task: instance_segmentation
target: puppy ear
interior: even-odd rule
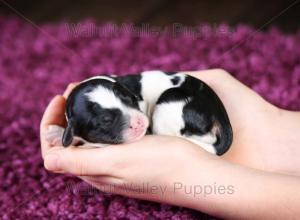
[[[115,87],[118,87],[118,89],[115,89],[115,92],[119,94],[117,95],[122,95],[123,97],[126,96],[130,95],[132,97],[138,100],[138,101],[142,100],[141,96],[135,94],[126,87],[121,84],[122,83],[116,82],[115,85]]]
[[[72,119],[69,119],[68,122],[67,127],[64,131],[62,139],[62,143],[64,147],[66,147],[70,145],[71,145],[72,141],[73,141],[74,133],[74,127],[73,123],[74,124]]]

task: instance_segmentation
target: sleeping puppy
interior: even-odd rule
[[[130,75],[121,77],[105,76],[101,76],[93,77],[82,82],[73,90],[68,98],[66,108],[67,128],[64,130],[60,128],[53,128],[48,135],[53,142],[54,137],[58,140],[62,140],[63,146],[69,146],[70,144],[100,147],[109,144],[113,144],[126,143],[138,140],[147,133],[176,136],[185,138],[202,147],[209,152],[214,154],[221,155],[225,153],[229,148],[232,142],[232,129],[226,112],[222,103],[215,93],[204,83],[197,79],[182,73],[167,73],[160,71],[145,71],[138,75]]]
[[[136,95],[118,82],[112,77],[101,76],[91,78],[80,83],[71,93],[67,100],[66,107],[67,128],[65,130],[63,137],[63,146],[67,146],[71,144],[75,135],[78,138],[83,142],[95,143],[106,144],[117,144],[131,142],[139,139],[144,136],[149,125],[148,117],[140,110],[140,105],[142,105],[141,98],[137,95]]]

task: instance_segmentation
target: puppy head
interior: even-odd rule
[[[93,143],[116,144],[135,141],[145,135],[149,124],[148,118],[140,111],[139,106],[140,98],[131,93],[128,89],[124,87],[111,78],[103,77],[105,78],[95,78],[83,82],[72,91],[67,101],[66,112],[66,116],[68,120],[68,124],[63,137],[63,145],[66,146],[70,145],[74,136],[78,136],[89,142]]]

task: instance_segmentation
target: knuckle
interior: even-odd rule
[[[45,160],[43,163],[44,168],[48,171],[51,171],[49,167],[47,166]],[[45,156],[44,155],[44,157],[45,157]]]
[[[67,90],[73,89],[76,85],[75,83],[70,83],[69,85],[68,83]]]
[[[217,68],[216,70],[215,68],[215,73],[220,76],[228,76],[229,74],[227,71],[221,68]]]
[[[83,176],[87,174],[87,172],[86,163],[81,160],[78,159],[74,161],[74,164],[72,173],[78,176]]]

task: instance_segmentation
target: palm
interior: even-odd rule
[[[299,114],[285,111],[278,108],[267,102],[252,90],[236,80],[227,73],[221,70],[216,72],[212,70],[211,74],[204,75],[193,73],[192,74],[208,83],[217,93],[223,102],[227,111],[232,124],[234,137],[232,146],[228,152],[222,158],[255,168],[270,171],[290,173],[297,173],[300,166],[300,161],[296,167],[294,163],[290,164],[290,161],[298,161],[300,154],[298,141],[295,135],[291,135],[291,130],[299,129],[299,125],[295,119],[296,114],[300,121]],[[287,152],[285,144],[288,145],[289,149]],[[289,122],[290,117],[294,122]]]
[[[297,169],[300,165],[290,164],[291,158],[298,162],[299,153],[298,141],[293,137],[281,134],[286,130],[291,129],[297,130],[299,128],[285,128],[283,125],[286,119],[280,116],[284,110],[280,110],[263,99],[253,91],[233,78],[227,73],[221,70],[208,70],[206,74],[195,72],[186,72],[202,80],[214,89],[223,102],[229,116],[233,129],[234,136],[232,145],[228,152],[222,156],[224,159],[259,169],[271,171],[294,172],[298,172]],[[42,122],[42,126],[41,131],[43,131],[48,124],[55,124],[64,125],[65,121],[64,117],[65,99],[60,97],[56,105],[48,108],[44,116],[46,122]],[[46,141],[42,139],[42,152],[49,151],[51,146]],[[64,94],[65,98],[76,85],[72,84]],[[290,149],[286,152],[284,144],[287,144],[288,139]],[[153,137],[157,144],[161,140],[157,137]],[[286,111],[284,115],[290,115]],[[147,151],[147,147],[143,150]]]

